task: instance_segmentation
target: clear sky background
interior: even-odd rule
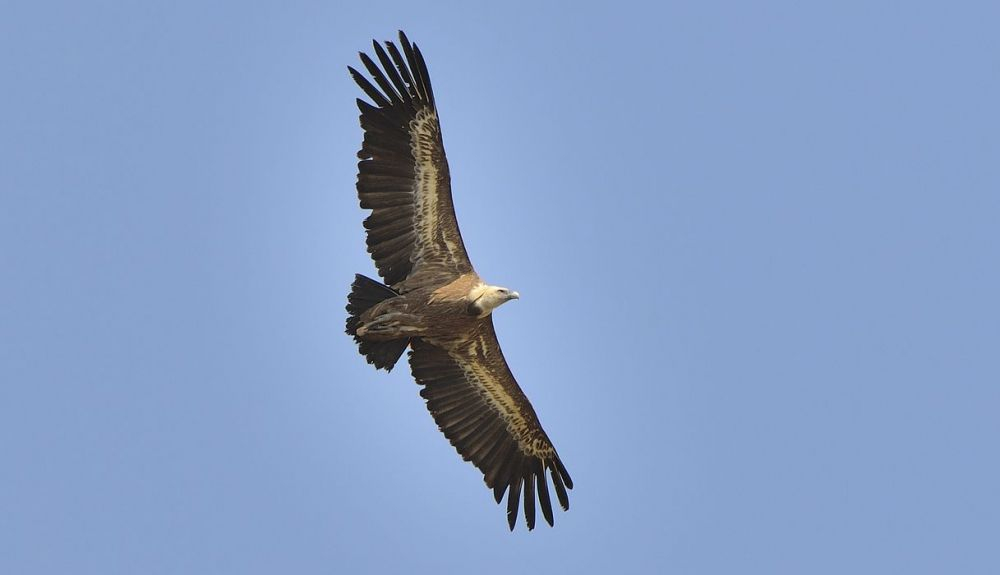
[[[1000,573],[1000,229],[1000,5],[995,2],[796,2],[580,3],[564,8],[535,3],[319,2],[3,3],[0,27],[0,573],[469,573]],[[510,532],[481,477],[438,433],[404,364],[389,376],[368,366],[343,331],[345,297],[354,272],[371,274],[354,186],[360,131],[347,64],[401,27],[425,52],[439,104],[462,232],[477,269],[486,279],[519,290],[523,299],[500,309],[495,321],[506,356],[576,482],[569,513],[556,512],[556,526]]]

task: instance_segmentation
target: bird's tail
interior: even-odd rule
[[[384,369],[390,371],[410,343],[409,338],[404,338],[385,341],[370,341],[358,336],[357,332],[360,322],[360,316],[366,311],[378,303],[400,295],[384,284],[357,273],[348,296],[346,332],[353,337],[359,346],[359,352],[366,357],[367,362],[374,365],[378,369]]]

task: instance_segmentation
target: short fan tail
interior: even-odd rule
[[[346,324],[346,332],[353,337],[359,346],[359,352],[366,357],[367,362],[374,365],[378,369],[384,369],[389,372],[406,349],[410,342],[409,338],[405,338],[386,341],[369,341],[357,335],[357,330],[360,323],[360,316],[366,311],[382,301],[398,296],[396,292],[384,284],[360,274],[356,274],[348,299],[347,311],[349,315]]]

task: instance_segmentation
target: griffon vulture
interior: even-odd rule
[[[522,494],[528,530],[534,528],[536,498],[546,522],[554,524],[546,470],[562,509],[567,510],[571,478],[503,357],[490,314],[499,306],[518,297],[518,292],[485,283],[476,273],[467,254],[454,213],[449,174],[433,92],[422,53],[400,31],[398,44],[372,42],[378,63],[362,52],[360,57],[372,80],[350,67],[351,76],[372,102],[357,99],[364,136],[359,156],[357,188],[361,208],[372,211],[364,221],[368,250],[385,284],[357,274],[348,297],[346,332],[355,338],[361,354],[378,369],[390,370],[408,346],[410,368],[436,424],[463,458],[480,469],[498,504],[507,494],[507,522],[513,531]]]

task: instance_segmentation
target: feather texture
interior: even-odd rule
[[[430,281],[444,283],[472,270],[456,220],[451,194],[450,176],[429,78],[421,52],[400,32],[401,51],[391,42],[373,44],[375,59],[361,52],[360,58],[367,75],[349,66],[350,75],[371,101],[358,100],[360,122],[365,133],[359,156],[357,190],[361,207],[373,211],[366,221],[368,250],[386,284],[403,293],[410,290],[405,282],[424,285]],[[394,209],[408,207],[409,211]]]
[[[508,526],[513,530],[522,493],[524,498],[523,507],[527,526],[531,530],[535,525],[536,500],[547,523],[554,524],[545,470],[550,470],[553,484],[563,508],[568,508],[567,486],[572,488],[572,482],[552,444],[542,428],[533,409],[509,370],[497,340],[491,317],[483,319],[473,338],[449,351],[424,341],[414,340],[411,345],[410,364],[415,379],[422,387],[421,394],[440,429],[464,459],[471,462],[483,472],[486,485],[491,488],[498,503],[507,491]]]

